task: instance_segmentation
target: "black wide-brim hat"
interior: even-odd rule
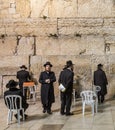
[[[96,65],[99,67],[100,67],[104,66],[101,64]]]
[[[20,66],[21,70],[23,68],[27,69],[28,68],[24,65]]]
[[[18,84],[19,83],[13,80],[11,80],[6,84],[6,88],[12,88],[17,86]]]
[[[65,63],[67,64],[64,66],[69,67],[73,65],[74,65],[71,60],[69,60]]]
[[[44,66],[45,68],[47,64],[48,65],[51,67],[54,66],[48,61],[44,64]]]

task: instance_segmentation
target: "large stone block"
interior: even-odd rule
[[[42,56],[38,55],[36,56],[32,56],[30,57],[31,71],[33,74],[38,76],[39,74],[42,69]]]
[[[109,58],[110,70],[109,68],[110,74],[113,74],[114,76],[115,72],[115,55],[110,55]]]
[[[35,40],[34,37],[20,37],[20,38],[17,44],[18,44],[17,47],[17,52],[14,52],[18,55],[34,55],[34,44]]]
[[[114,9],[114,1],[112,0],[105,0],[107,1],[103,0],[94,0],[96,1],[92,0],[87,0],[89,1],[83,0],[78,0],[78,16],[81,17],[110,17],[115,15],[115,13],[113,9]]]
[[[31,9],[30,5],[31,7],[30,2],[29,0],[17,0],[15,1],[16,3],[16,8],[17,14],[18,12],[21,16],[22,17],[30,17]]]
[[[92,34],[101,34],[102,32],[103,19],[101,18],[95,18],[97,19],[93,18],[87,18],[89,19],[85,18],[61,18],[59,19],[58,20],[58,26],[59,34],[62,35],[74,35],[79,36],[77,35],[86,34],[84,35],[89,34],[87,35]]]
[[[29,64],[28,60],[29,62],[29,57],[27,56],[1,56],[0,59],[0,67],[18,67],[24,64],[25,65],[28,67],[29,65],[27,64]]]
[[[0,45],[0,56],[13,56],[15,54],[16,44],[17,44],[16,37],[9,37],[5,35],[7,34],[1,34]]]
[[[55,18],[52,19],[48,18],[44,19],[42,18],[36,19],[32,19],[28,18],[26,19],[21,19],[5,20],[3,23],[3,24],[6,28],[6,33],[12,35],[16,35],[31,36],[35,35],[36,36],[49,36],[51,34],[57,34],[57,19]]]
[[[60,0],[50,1],[46,0],[42,1],[43,0],[36,1],[38,0],[34,0],[32,1],[31,2],[31,17],[41,17],[45,16],[49,17],[76,17],[77,15],[77,4],[76,0]],[[70,15],[71,13],[71,16]]]
[[[37,49],[36,51],[37,55],[56,55],[60,54],[61,55],[81,55],[98,54],[96,53],[103,55],[105,52],[105,46],[103,37],[101,36],[90,35],[90,36],[83,35],[79,37],[74,36],[70,37],[72,36],[64,36],[57,38],[40,38],[38,37],[36,41],[36,49]]]

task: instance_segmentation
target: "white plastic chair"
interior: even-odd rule
[[[22,108],[22,97],[17,95],[9,95],[5,97],[5,100],[7,108],[9,109],[8,112],[7,124],[11,123],[13,114],[13,112],[17,112],[18,118],[18,124],[20,124],[20,112],[22,109],[23,115],[23,120],[25,120],[24,113],[24,108]]]
[[[86,90],[87,91],[82,91],[80,95],[81,95],[82,99],[82,112],[84,116],[85,109],[85,105],[90,105],[92,108],[92,113],[94,116],[94,110],[95,108],[97,114],[98,101],[96,93],[94,91]]]

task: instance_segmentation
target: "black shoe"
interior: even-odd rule
[[[62,115],[63,115],[67,114],[64,112],[59,113]]]
[[[43,109],[43,113],[46,113],[46,109]]]
[[[75,114],[72,113],[66,113],[66,116],[71,116]]]
[[[48,110],[47,112],[48,114],[52,114],[52,112]]]

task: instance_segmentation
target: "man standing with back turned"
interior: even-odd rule
[[[102,87],[101,88],[101,89],[98,93],[98,99],[99,103],[103,103],[105,99],[105,95],[107,94],[107,87],[108,83],[106,75],[104,71],[102,70],[103,66],[102,64],[98,64],[97,69],[94,73],[94,85]]]
[[[23,84],[24,82],[28,82],[31,78],[29,72],[27,71],[27,67],[24,65],[23,64],[20,68],[21,70],[17,72],[17,78],[19,81],[19,87],[22,92],[23,92]],[[24,94],[26,99],[27,95],[27,87],[24,92],[26,92]]]
[[[74,75],[73,70],[73,64],[71,60],[67,61],[64,70],[63,68],[63,72],[62,70],[59,77],[59,84],[61,84],[65,87],[65,91],[61,92],[61,107],[60,114],[63,115],[65,114],[67,116],[73,115],[74,114],[70,112],[71,105],[72,101],[73,84],[73,79]]]

